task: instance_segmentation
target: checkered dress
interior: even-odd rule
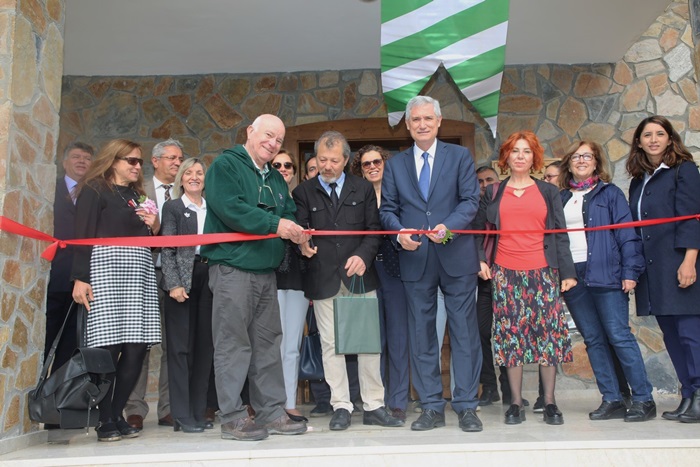
[[[156,279],[150,249],[141,247],[129,247],[95,246],[92,251],[90,266],[90,276],[94,299],[87,317],[87,346],[97,347],[125,343],[143,343],[154,344],[161,341],[161,331]]]

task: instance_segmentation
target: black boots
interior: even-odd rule
[[[693,394],[690,403],[689,407],[682,413],[678,415],[678,420],[684,423],[700,423],[700,389],[697,389]]]

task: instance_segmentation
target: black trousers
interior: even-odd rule
[[[54,340],[59,332],[73,299],[72,298],[72,292],[50,292],[47,294],[46,317],[46,332],[45,337],[44,360],[46,359]],[[52,367],[52,371],[59,368],[69,360],[77,347],[77,313],[73,312],[65,328],[57,349]]]
[[[187,300],[180,303],[167,295],[165,299],[165,322],[166,330],[168,375],[171,415],[178,419],[192,419],[203,422],[207,404],[207,397],[213,358],[212,321],[212,295],[208,283],[208,265],[200,262],[195,262],[191,289]]]

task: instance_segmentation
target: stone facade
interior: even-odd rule
[[[440,69],[423,92],[441,101],[444,118],[472,122],[476,124],[475,155],[478,164],[488,163],[496,154],[499,141],[518,129],[534,129],[544,144],[548,157],[561,157],[575,139],[591,139],[603,145],[612,164],[616,183],[626,191],[629,183],[624,166],[634,128],[643,117],[656,113],[669,117],[693,153],[700,154],[700,117],[693,41],[687,1],[674,1],[617,63],[605,64],[512,66],[505,69],[496,140],[470,104],[460,93],[444,69]],[[77,138],[98,145],[114,137],[132,138],[144,144],[147,151],[158,141],[172,136],[183,142],[189,155],[213,158],[224,149],[244,140],[246,126],[258,115],[265,112],[279,115],[288,127],[315,122],[357,118],[386,117],[378,70],[346,70],[271,74],[119,77],[64,77],[58,148]],[[677,382],[654,319],[633,317],[630,322],[641,346],[653,385],[661,392],[677,392]],[[565,365],[559,387],[577,389],[595,386],[580,336],[574,336],[576,363]],[[156,365],[151,365],[153,378],[157,377]],[[152,396],[155,387],[151,380]]]
[[[59,129],[59,110],[61,98],[61,81],[63,61],[64,0],[0,0],[0,210],[2,215],[43,232],[53,232],[53,197],[56,173],[56,151]],[[15,448],[5,441],[16,440],[20,445],[32,442],[31,438],[45,438],[45,433],[37,432],[38,425],[29,420],[27,408],[27,393],[36,385],[43,358],[45,318],[45,298],[49,264],[39,258],[46,244],[1,233],[0,238],[0,269],[1,273],[0,326],[0,453]]]

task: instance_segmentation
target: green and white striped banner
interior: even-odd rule
[[[389,113],[389,122],[393,127],[401,120],[407,102],[421,91],[442,62],[463,93],[489,125],[495,137],[501,83],[504,65],[509,9],[509,0],[382,0],[381,55],[382,86]]]

